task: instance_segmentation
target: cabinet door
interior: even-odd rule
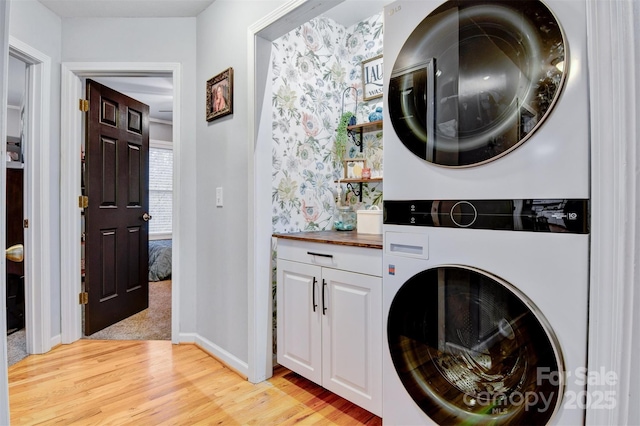
[[[321,313],[322,309],[319,296],[321,277],[321,267],[278,259],[277,271],[277,359],[279,364],[319,384],[322,379],[321,366]]]
[[[323,303],[328,307],[322,318],[323,364],[323,375],[322,386],[380,416],[382,401],[381,365],[382,357],[382,306],[381,301],[382,279],[378,277],[326,268],[322,269],[323,276],[322,285],[325,286]]]

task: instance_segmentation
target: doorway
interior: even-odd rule
[[[10,54],[9,59],[8,92],[6,108],[7,118],[6,199],[7,212],[6,235],[6,246],[24,245],[24,231],[23,227],[25,195],[24,175],[25,169],[23,131],[22,127],[25,101],[27,64]],[[26,340],[24,284],[25,277],[24,270],[24,261],[7,259],[7,281],[6,298],[7,320],[7,342],[8,364],[10,366],[28,356]]]
[[[82,140],[82,114],[78,113],[77,100],[84,97],[82,78],[119,77],[146,77],[171,76],[174,96],[172,104],[173,118],[173,127],[172,131],[174,164],[173,169],[173,181],[175,188],[178,177],[177,167],[179,163],[180,143],[180,110],[181,88],[180,63],[63,63],[61,72],[62,86],[61,135],[66,144],[62,146],[61,175],[61,234],[69,236],[61,242],[62,261],[61,268],[61,307],[62,313],[61,336],[62,343],[71,343],[82,338],[82,309],[78,302],[78,295],[81,291],[80,266],[81,237],[80,226],[80,210],[77,203],[80,192],[80,165],[79,156]],[[173,230],[172,235],[174,250],[172,265],[173,269],[171,295],[171,339],[173,343],[179,343],[179,297],[180,279],[179,264],[180,224],[178,216],[179,194],[177,190],[173,195],[172,204]]]
[[[23,210],[22,219],[18,218],[18,222],[25,219],[23,233],[24,255],[23,267],[24,287],[24,341],[19,342],[25,354],[41,354],[49,351],[56,342],[52,340],[51,302],[50,298],[52,257],[58,252],[51,247],[51,236],[54,231],[50,213],[51,193],[48,183],[53,179],[51,175],[49,138],[50,96],[46,89],[51,88],[51,60],[48,56],[15,38],[9,36],[9,52],[11,59],[17,65],[16,72],[22,76],[16,84],[24,89],[18,94],[23,98],[18,106],[15,133],[19,135],[20,152],[14,165],[22,171]]]
[[[248,229],[250,230],[248,258],[249,282],[249,330],[248,334],[249,362],[249,380],[253,382],[261,382],[272,375],[272,304],[271,287],[264,284],[266,279],[270,283],[271,271],[270,258],[262,255],[258,247],[271,247],[272,224],[271,219],[271,184],[272,161],[271,148],[271,127],[272,115],[269,109],[271,98],[271,82],[268,78],[272,42],[302,24],[323,14],[336,20],[340,17],[349,17],[355,21],[372,15],[383,10],[384,1],[369,1],[365,8],[360,1],[321,2],[316,0],[307,0],[303,2],[291,1],[266,18],[250,26],[248,76],[250,104],[249,133],[252,137],[249,143],[253,148],[250,152],[248,169],[249,173],[249,211],[255,212],[249,218]]]
[[[136,145],[137,132],[128,129],[107,145],[115,146],[130,138],[129,142],[117,148],[114,154],[122,165],[132,160],[143,168],[134,167],[137,176],[128,176],[123,170],[132,171],[131,167],[116,166],[119,180],[133,178],[141,186],[136,195],[148,194],[148,201],[141,198],[132,202],[131,184],[117,186],[128,189],[112,193],[115,203],[102,199],[100,204],[94,201],[100,196],[102,184],[94,180],[93,195],[88,194],[91,201],[81,217],[83,230],[83,277],[90,302],[83,309],[84,338],[104,340],[170,340],[171,336],[172,196],[172,156],[173,88],[171,75],[160,76],[124,77],[96,77],[82,80],[86,88],[92,87],[92,92],[115,102],[116,110],[131,111],[129,104],[137,104],[144,118],[139,122],[148,138],[148,145]],[[93,177],[102,180],[106,163],[94,156],[102,156],[101,150],[89,149],[85,140],[83,146],[83,192],[88,189]],[[117,229],[104,230],[105,220],[113,224],[113,215],[121,215],[128,222],[124,247],[114,249],[127,261],[113,261],[117,256],[97,255],[97,251],[106,249],[104,238],[118,244]],[[116,274],[107,278],[118,269],[108,265],[128,264],[132,271],[140,271],[127,279]],[[126,114],[111,124],[101,125],[100,135],[113,131],[114,126],[124,126],[128,119]],[[98,296],[98,289],[112,285],[113,294],[105,298]],[[87,228],[89,212],[95,214],[91,226]],[[118,291],[118,286],[127,286],[127,292]],[[119,210],[116,206],[125,204],[128,208]],[[100,320],[105,327],[95,327]],[[149,223],[143,228],[142,218]],[[95,121],[99,114],[90,114]],[[136,249],[125,255],[128,248]],[[140,206],[147,214],[141,215]],[[87,326],[93,330],[87,335]],[[87,287],[89,278],[93,283]],[[143,152],[143,161],[138,154]],[[98,208],[99,204],[109,208]],[[93,247],[90,239],[93,234]],[[103,285],[98,282],[104,278]]]

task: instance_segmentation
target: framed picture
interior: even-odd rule
[[[206,99],[206,120],[210,121],[233,113],[233,69],[229,68],[224,71],[216,75],[207,81],[206,90],[207,90]]]
[[[343,160],[344,175],[344,179],[362,179],[362,172],[366,167],[366,159],[359,159],[351,158],[353,159]]]
[[[383,96],[383,56],[381,55],[362,61],[362,74],[363,96],[363,100],[366,101]]]

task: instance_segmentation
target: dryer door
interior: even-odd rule
[[[448,1],[423,20],[405,42],[394,64],[388,90],[389,114],[396,134],[406,147],[419,157],[438,165],[453,167],[464,167],[481,164],[504,155],[517,147],[531,135],[547,116],[558,98],[565,79],[565,42],[561,27],[549,9],[539,0],[485,0],[481,1]]]
[[[564,387],[564,364],[557,340],[547,321],[530,300],[513,286],[496,276],[474,268],[455,265],[447,265],[424,271],[414,276],[400,288],[391,304],[387,325],[390,353],[396,372],[407,391],[419,407],[433,420],[439,424],[547,424],[559,407]]]

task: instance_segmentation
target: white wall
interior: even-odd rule
[[[248,82],[247,58],[248,27],[281,5],[284,1],[218,0],[198,16],[197,33],[197,136],[198,157],[196,161],[198,186],[197,217],[199,235],[197,253],[198,275],[197,320],[198,334],[243,362],[248,362],[248,263],[247,224],[249,219],[248,180],[248,116],[254,112],[248,110],[247,94]],[[205,119],[205,95],[206,81],[229,67],[234,68],[234,113],[209,123]],[[224,187],[224,207],[215,207],[215,187]],[[270,256],[267,250],[263,256]]]
[[[194,165],[196,161],[196,135],[195,131],[196,119],[196,51],[196,18],[112,18],[108,19],[86,18],[67,18],[63,20],[62,39],[62,61],[68,62],[178,62],[182,65],[181,126],[180,142],[179,187],[174,191],[180,191],[181,206],[179,210],[181,243],[180,252],[180,333],[191,333],[195,331],[196,279],[196,203],[197,185]]]
[[[7,108],[7,125],[6,129],[7,133],[7,136],[20,137],[21,134],[20,129],[20,110],[12,107]]]
[[[50,196],[51,228],[51,237],[50,246],[48,251],[51,256],[50,283],[51,295],[51,337],[60,336],[60,205],[59,201],[60,197],[60,69],[61,47],[61,19],[50,10],[35,0],[11,1],[11,9],[9,31],[10,35],[43,53],[51,58],[50,117],[50,134],[44,143],[48,143],[50,151],[49,177],[43,181],[49,182]]]
[[[157,122],[153,120],[150,120],[149,131],[149,138],[152,140],[158,140],[171,142],[173,139],[173,126],[170,124]]]

